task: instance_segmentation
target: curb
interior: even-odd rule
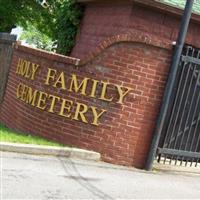
[[[161,172],[165,172],[173,174],[181,174],[196,175],[200,176],[200,168],[198,167],[193,167],[195,166],[189,167],[182,166],[176,165],[170,165],[166,164],[154,163],[153,166],[153,170]]]
[[[100,153],[95,152],[81,149],[76,148],[64,147],[56,147],[39,145],[25,144],[18,144],[14,143],[0,142],[0,151],[4,151],[21,153],[37,155],[42,155],[59,156],[64,157],[81,159],[85,160],[96,161],[100,161],[101,157]]]

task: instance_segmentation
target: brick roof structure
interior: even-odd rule
[[[115,0],[116,4],[118,2],[132,2],[140,5],[143,6],[149,7],[154,9],[159,10],[166,13],[170,13],[178,16],[182,16],[184,7],[185,7],[186,0]],[[193,11],[193,13],[191,17],[191,20],[195,21],[199,23],[200,23],[200,0],[194,0]],[[107,3],[112,2],[114,1],[111,0],[76,0],[77,2],[82,3],[88,3],[99,2],[97,3],[103,2]]]
[[[187,0],[154,0],[156,1],[164,4],[167,5],[181,9],[185,9],[184,8],[186,1]],[[194,2],[193,9],[193,13],[200,14],[200,0],[195,0]]]
[[[156,2],[161,3],[165,5],[180,9],[184,9],[186,1],[187,0],[148,0],[148,2],[152,3],[153,1]],[[193,11],[193,13],[198,14],[200,15],[200,0],[194,0]],[[82,3],[86,2],[103,1],[105,0],[77,0],[77,2],[80,2]],[[137,1],[141,1],[141,2],[143,1],[139,0]]]

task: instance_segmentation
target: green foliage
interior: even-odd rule
[[[63,145],[44,139],[38,136],[35,136],[27,134],[20,133],[12,130],[6,127],[2,124],[0,122],[0,141],[3,142],[19,143],[28,144],[44,145],[53,146],[63,146]]]
[[[16,27],[17,25],[21,26],[25,28],[27,27],[28,23],[37,24],[37,28],[43,30],[48,31],[49,24],[51,27],[52,25],[51,21],[50,20],[48,25],[47,21],[49,14],[49,13],[47,9],[45,9],[34,0],[0,0],[0,32],[10,32],[12,28]],[[47,33],[50,34],[50,33],[51,32]]]
[[[29,45],[33,45],[37,48],[49,51],[53,51],[55,47],[54,48],[55,44],[49,36],[45,34],[43,34],[38,30],[37,30],[35,26],[31,25],[28,25],[27,29],[23,31],[20,37],[20,40],[25,40]]]
[[[71,50],[74,45],[75,36],[78,28],[82,12],[82,8],[77,4],[76,4],[74,0],[59,0],[56,5],[55,8],[55,22],[56,22],[55,26],[54,35],[54,39],[57,40],[57,52],[63,54],[69,54]]]
[[[65,54],[69,54],[71,50],[74,45],[75,36],[78,28],[82,12],[82,8],[73,0],[47,0],[47,6],[44,7],[39,4],[37,0],[0,0],[0,32],[10,32],[13,27],[17,26],[21,26],[25,31],[23,38],[32,37],[32,39],[29,39],[29,42],[33,42],[38,48],[49,49],[45,46],[49,46],[45,43],[46,44],[42,45],[33,38],[33,34],[27,33],[31,31],[31,27],[33,27],[37,30],[37,38],[39,38],[45,42],[48,37],[50,40],[57,44],[57,53]],[[38,33],[39,34],[44,36],[39,37]],[[36,35],[35,29],[34,34]]]

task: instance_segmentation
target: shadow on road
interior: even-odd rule
[[[91,181],[99,181],[102,179],[88,178],[83,176],[79,171],[76,166],[74,162],[68,158],[69,159],[63,159],[65,158],[58,157],[59,162],[60,160],[61,165],[63,168],[66,174],[65,178],[70,178],[74,180],[84,188],[87,189],[87,190],[98,198],[105,199],[113,199],[112,197],[105,193],[101,190],[92,184]],[[74,172],[72,175],[72,173],[69,169],[71,166]],[[74,175],[75,172],[76,175]]]

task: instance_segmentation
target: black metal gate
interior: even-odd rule
[[[171,99],[171,101],[165,121],[165,125],[163,128],[157,151],[158,162],[178,165],[193,166],[200,166],[200,49],[196,49],[190,46],[186,46],[183,51],[181,59],[179,65],[179,70],[176,78],[176,82]]]

